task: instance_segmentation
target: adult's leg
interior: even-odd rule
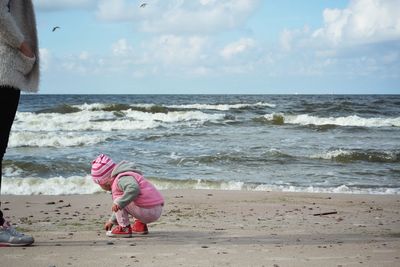
[[[7,148],[10,132],[15,116],[17,109],[20,97],[20,90],[11,87],[7,87],[1,86],[0,89],[0,196],[1,194],[2,168],[2,160]],[[0,210],[0,226],[4,224],[3,214]],[[0,200],[0,207],[1,209],[1,198]]]

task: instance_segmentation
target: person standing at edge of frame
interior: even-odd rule
[[[0,0],[0,129],[0,194],[1,190],[2,167],[1,165],[7,146],[11,128],[14,120],[18,105],[21,91],[30,92],[37,92],[39,83],[39,69],[38,40],[36,26],[35,11],[31,0]],[[17,231],[11,224],[3,218],[3,214],[1,210],[1,198],[0,201],[0,246],[23,246],[32,244],[34,240],[32,236],[25,235]]]

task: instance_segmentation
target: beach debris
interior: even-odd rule
[[[44,204],[49,205],[53,205],[57,204],[53,201],[49,201],[51,202],[47,202]]]
[[[27,224],[32,224],[28,218],[29,217],[20,217],[19,220],[20,223]]]
[[[109,241],[105,244],[109,245],[113,245],[114,243],[110,241]]]
[[[319,216],[328,215],[337,214],[337,211],[330,211],[332,212],[328,212],[316,213],[312,215],[314,216]]]

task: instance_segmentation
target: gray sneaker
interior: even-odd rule
[[[5,222],[3,226],[0,226],[0,247],[13,246],[26,246],[32,244],[34,241],[33,237],[28,235],[25,235],[19,232],[12,226],[7,222]]]

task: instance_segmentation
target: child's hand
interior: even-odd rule
[[[113,204],[112,209],[113,212],[118,212],[116,211],[121,210],[120,206],[117,204]]]
[[[107,221],[109,222],[106,222],[104,226],[104,230],[108,231],[112,229],[113,223],[111,221]]]

